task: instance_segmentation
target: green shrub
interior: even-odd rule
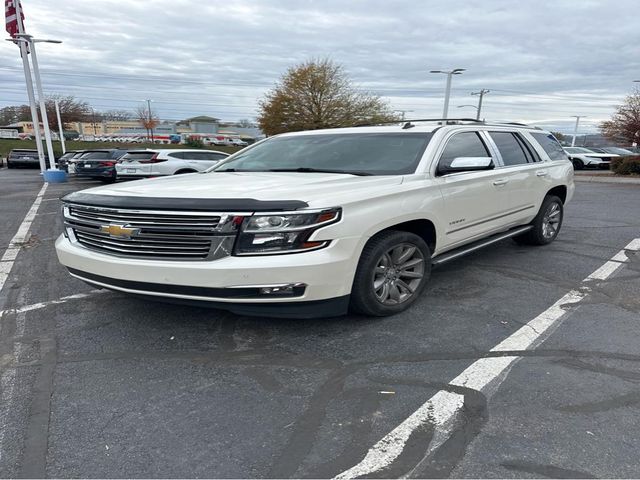
[[[640,155],[636,156],[630,156],[614,158],[611,163],[611,169],[614,173],[622,175],[640,175]]]
[[[186,140],[186,145],[191,148],[204,148],[204,144],[203,144],[202,140],[196,137],[191,137]]]

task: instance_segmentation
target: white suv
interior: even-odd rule
[[[273,136],[234,154],[210,173],[93,188],[64,196],[64,234],[56,241],[57,257],[73,276],[99,287],[182,302],[205,303],[241,314],[298,317],[336,316],[350,309],[361,314],[380,316],[398,313],[418,300],[428,281],[432,267],[509,237],[523,244],[544,245],[553,241],[561,229],[564,205],[574,193],[573,166],[551,133],[517,124],[453,123],[417,123],[299,132]]]
[[[151,150],[132,150],[122,157],[121,163],[116,166],[117,178],[144,178],[189,173],[202,172],[214,166],[230,155],[224,152],[198,149],[159,149]]]

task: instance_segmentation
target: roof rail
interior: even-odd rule
[[[391,121],[358,124],[354,127],[372,126],[381,125],[397,124],[404,123],[405,125],[409,125],[413,122],[446,122],[446,124],[456,124],[462,122],[482,123],[484,121],[470,118],[427,118],[425,119],[403,119]]]

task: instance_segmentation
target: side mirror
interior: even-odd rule
[[[447,166],[440,166],[438,170],[440,174],[444,174],[461,172],[490,170],[495,168],[492,157],[457,157]]]

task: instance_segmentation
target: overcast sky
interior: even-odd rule
[[[90,0],[22,0],[27,32],[37,37],[63,40],[63,45],[39,44],[39,57],[45,93],[72,94],[94,105],[98,111],[113,108],[134,110],[144,98],[153,98],[155,111],[164,119],[179,119],[195,115],[208,115],[228,120],[256,117],[257,101],[290,66],[314,57],[329,57],[343,65],[359,88],[384,96],[395,110],[409,110],[407,118],[441,116],[445,76],[427,73],[433,69],[467,68],[465,74],[454,77],[450,116],[474,117],[474,108],[456,106],[476,104],[477,98],[469,94],[482,88],[491,89],[484,102],[483,118],[532,122],[545,127],[573,131],[573,115],[585,115],[582,131],[592,131],[633,88],[632,80],[640,79],[640,24],[637,0],[518,0],[445,1],[341,0],[199,1],[185,0]],[[17,47],[4,41],[0,46],[0,106],[27,101]]]

